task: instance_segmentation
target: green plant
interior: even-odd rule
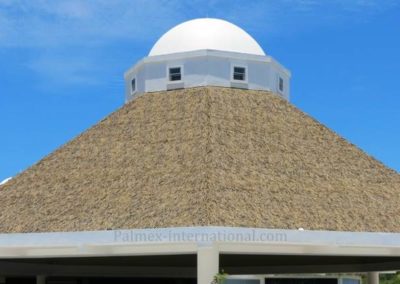
[[[212,280],[211,284],[223,284],[225,281],[228,275],[228,274],[223,271],[225,270],[221,270],[221,272],[216,274],[214,277],[213,282]]]
[[[400,284],[400,274],[399,272],[395,274],[381,274],[380,277],[380,284]]]

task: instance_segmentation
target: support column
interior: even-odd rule
[[[46,276],[42,275],[38,275],[37,277],[36,275],[36,284],[46,284]]]
[[[379,272],[368,272],[367,275],[367,283],[370,284],[379,284]]]
[[[197,257],[197,284],[209,284],[213,281],[214,277],[219,271],[219,252],[216,246],[212,245],[213,246],[200,247],[198,248]]]

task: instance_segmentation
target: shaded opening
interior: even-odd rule
[[[284,82],[283,78],[279,77],[279,91],[282,92],[284,91]]]
[[[6,278],[5,284],[36,284],[36,278],[32,277],[8,277],[10,278]]]
[[[111,284],[109,283],[118,284],[196,284],[197,281],[196,278],[158,278],[160,277],[152,278],[136,278],[114,277],[51,277],[46,278],[46,284]],[[32,277],[28,278],[17,278],[7,278],[5,284],[36,284],[36,278]]]
[[[174,279],[195,279],[197,274],[197,256],[193,254],[181,255],[163,255],[141,256],[105,257],[87,257],[55,258],[13,259],[6,259],[0,260],[0,275],[8,277],[31,277],[37,275],[46,275],[79,279],[88,278],[117,278],[119,279],[148,278],[146,277],[164,279],[161,283],[168,283]]]
[[[314,273],[341,273],[356,272],[379,271],[400,270],[400,257],[361,256],[335,256],[313,255],[257,255],[235,254],[220,254],[220,268],[231,275],[269,274]]]
[[[131,81],[131,91],[132,93],[136,91],[136,78],[133,78]]]
[[[182,78],[181,71],[181,67],[172,67],[174,68],[169,68],[169,80],[172,81],[180,81]]]
[[[236,80],[241,81],[245,81],[246,79],[246,68],[244,67],[239,67],[235,66],[233,72],[233,79]]]

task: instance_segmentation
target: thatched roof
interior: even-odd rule
[[[142,228],[215,225],[272,228],[340,230],[351,231],[400,231],[400,175],[365,153],[281,98],[268,92],[209,87],[146,94],[127,104],[96,125],[5,184],[0,187],[0,232],[29,232],[97,230],[125,228]]]

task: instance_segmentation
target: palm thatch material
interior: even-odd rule
[[[284,100],[269,92],[208,87],[145,94],[120,109],[1,187],[0,232],[36,232],[97,230],[125,228],[144,228],[211,225],[267,228],[310,229],[361,231],[400,232],[400,175],[366,154]]]

